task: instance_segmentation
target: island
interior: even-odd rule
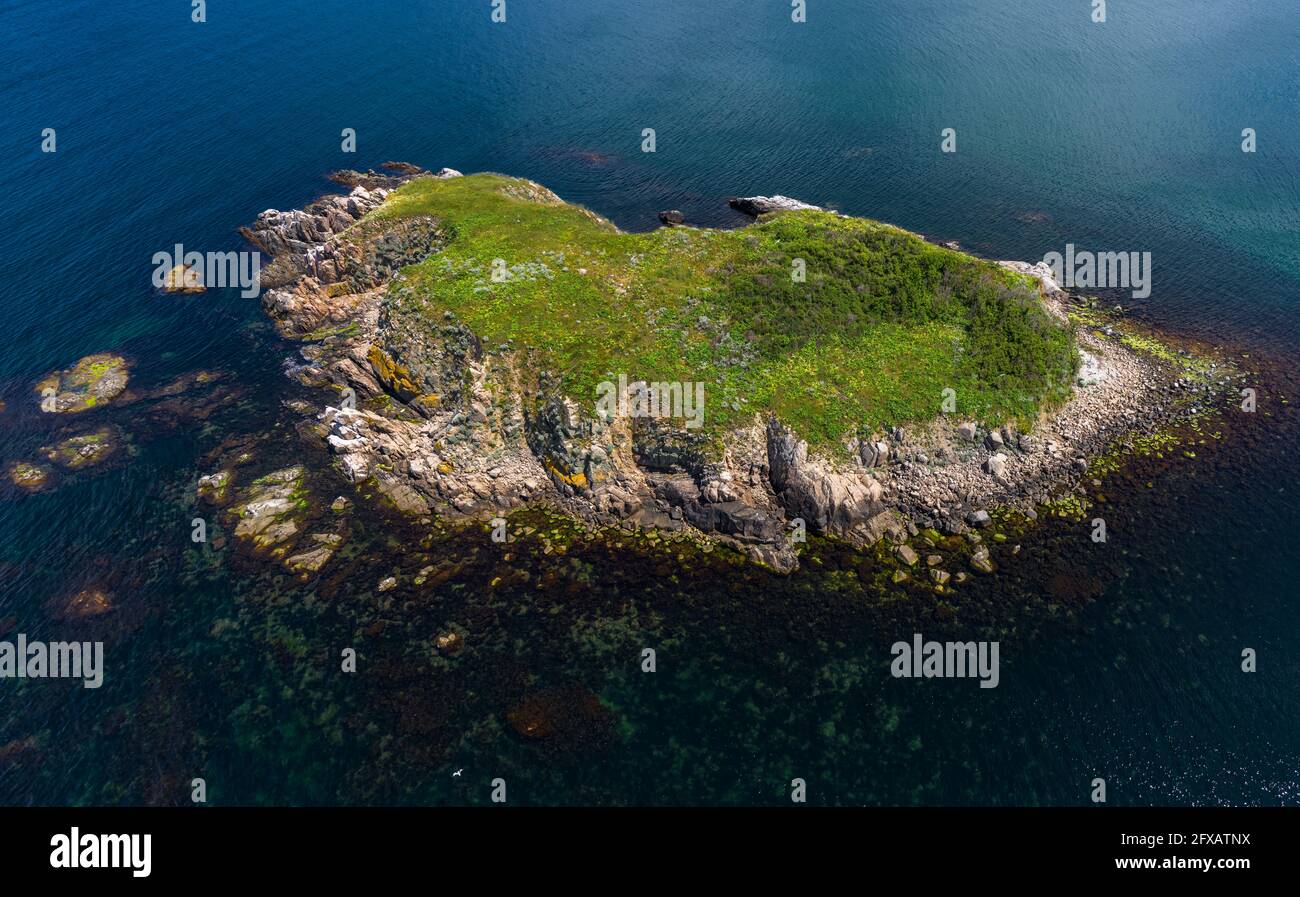
[[[394,512],[418,519],[493,521],[524,507],[544,506],[596,527],[671,534],[731,548],[778,572],[794,571],[806,538],[836,538],[890,556],[904,580],[928,548],[963,546],[973,572],[992,573],[996,563],[977,532],[1012,514],[1026,522],[1042,511],[1083,514],[1085,504],[1072,497],[1080,482],[1234,395],[1242,375],[1221,359],[1176,346],[1107,310],[1095,298],[1066,294],[1045,264],[985,260],[893,226],[779,196],[732,199],[754,222],[736,229],[692,228],[677,211],[661,213],[663,227],[634,234],[526,179],[391,163],[382,171],[335,173],[349,193],[328,195],[301,210],[264,212],[242,233],[273,260],[263,271],[263,306],[282,335],[304,344],[291,375],[322,394],[320,407],[303,404],[300,432],[328,447],[340,482],[356,487],[335,509],[369,493]],[[303,470],[294,466],[232,487],[233,471],[216,470],[200,485],[238,520],[238,531],[306,575],[327,564],[336,539],[300,528]],[[951,588],[947,571],[930,570],[933,588]]]

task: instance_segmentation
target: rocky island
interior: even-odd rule
[[[283,336],[305,343],[291,375],[327,392],[299,429],[328,446],[341,480],[378,492],[391,508],[416,518],[489,519],[526,505],[546,505],[596,525],[679,532],[730,545],[779,572],[794,570],[806,534],[881,546],[910,567],[920,558],[909,542],[959,541],[1009,511],[1031,519],[1042,505],[1068,496],[1095,465],[1204,411],[1237,383],[1231,367],[1155,339],[1059,288],[1046,265],[982,260],[887,224],[843,215],[781,196],[732,199],[757,221],[734,231],[691,227],[675,212],[655,231],[633,234],[525,179],[391,165],[386,172],[340,172],[333,177],[351,192],[326,196],[302,210],[264,212],[242,233],[274,261],[263,273],[263,305]],[[301,533],[292,516],[301,505],[301,470],[293,467],[226,494],[232,474],[221,470],[204,479],[241,520],[236,534],[255,536],[296,570],[314,572],[330,559],[329,535]],[[975,547],[974,570],[992,571],[987,548]]]

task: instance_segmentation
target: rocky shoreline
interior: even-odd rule
[[[489,519],[523,506],[548,505],[595,524],[698,534],[732,546],[777,571],[795,570],[803,534],[827,535],[863,547],[883,543],[905,557],[918,533],[953,538],[990,524],[991,515],[1013,508],[1031,519],[1040,506],[1070,493],[1087,480],[1098,457],[1206,412],[1234,388],[1237,374],[1228,366],[1137,337],[1124,322],[1097,310],[1089,298],[1067,295],[1044,265],[1001,263],[1038,279],[1047,308],[1074,328],[1082,358],[1071,398],[1023,432],[1011,425],[988,427],[954,414],[844,443],[841,452],[816,451],[776,418],[759,417],[729,432],[719,453],[652,419],[603,418],[542,383],[522,383],[516,358],[528,348],[488,346],[449,313],[434,332],[417,332],[383,300],[390,290],[403,290],[402,269],[437,252],[447,237],[432,217],[387,221],[376,214],[392,191],[414,177],[459,177],[449,168],[432,174],[406,164],[389,164],[384,172],[341,172],[332,177],[351,192],[326,196],[299,211],[266,210],[242,233],[274,260],[263,274],[263,306],[283,336],[306,343],[285,371],[308,387],[329,390],[321,408],[304,409],[298,428],[306,439],[328,445],[342,484],[373,486],[396,511],[416,518]],[[253,536],[299,573],[320,570],[336,542],[291,526],[302,473],[291,468],[225,497],[232,473],[218,470],[205,480],[210,493],[215,483],[240,519],[236,534]],[[812,206],[782,196],[731,199],[733,207],[756,214]],[[383,348],[396,340],[418,343],[429,364],[412,373]],[[529,185],[531,201],[561,202],[545,187]]]

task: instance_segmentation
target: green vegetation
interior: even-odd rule
[[[620,233],[612,224],[526,181],[486,174],[446,180],[420,179],[397,190],[375,217],[435,216],[451,235],[445,249],[407,271],[411,289],[390,291],[388,302],[402,302],[402,314],[425,315],[432,323],[450,311],[492,347],[510,341],[560,376],[565,392],[581,402],[595,400],[597,383],[626,374],[630,380],[704,382],[707,426],[713,432],[750,419],[755,411],[771,410],[813,443],[829,443],[843,434],[936,417],[946,388],[956,390],[958,415],[993,422],[1034,419],[1040,409],[1065,395],[1076,363],[1072,334],[1045,314],[1032,280],[878,222],[810,211],[778,213],[734,232],[670,227],[646,233]],[[806,281],[791,277],[796,258],[806,262]],[[497,258],[506,265],[504,280],[492,279]]]

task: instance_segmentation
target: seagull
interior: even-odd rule
[[[457,769],[453,774],[453,777],[458,777],[462,776],[463,768],[459,768],[461,769]]]

